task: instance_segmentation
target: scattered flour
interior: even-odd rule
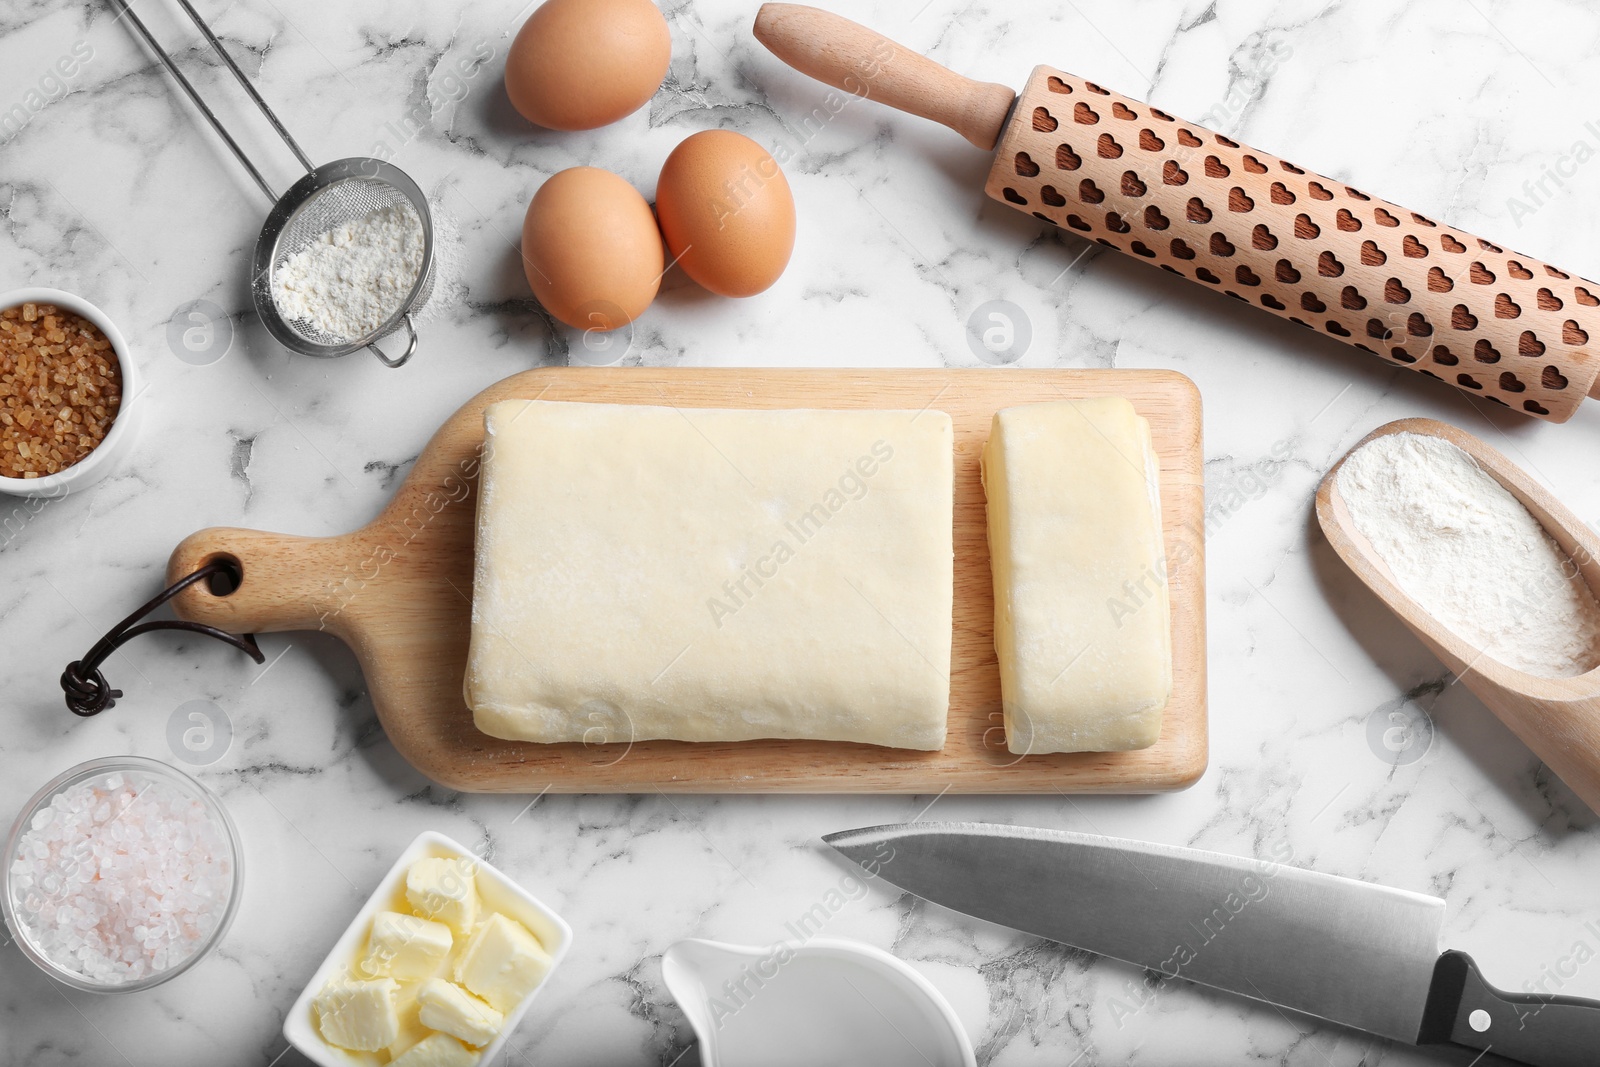
[[[1524,505],[1458,447],[1438,437],[1400,433],[1377,438],[1352,455],[1340,469],[1336,485],[1354,523],[1406,593],[1447,628],[1503,664],[1543,677],[1574,677],[1600,665],[1600,607],[1575,566]]]
[[[273,299],[284,318],[305,320],[324,333],[348,342],[369,336],[391,317],[407,297],[421,270],[424,236],[420,218],[410,204],[402,202],[377,209],[318,235],[303,249],[288,258],[273,274]]]
[[[413,309],[413,322],[419,326],[432,322],[442,317],[449,309],[462,307],[468,296],[468,289],[464,278],[465,266],[464,241],[459,220],[443,205],[430,202],[433,230],[432,284],[429,300]]]

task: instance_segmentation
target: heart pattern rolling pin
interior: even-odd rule
[[[1391,203],[1054,68],[1037,66],[1018,96],[1004,86],[966,79],[842,17],[797,5],[766,4],[756,18],[755,34],[780,60],[835,87],[948,125],[977,146],[997,149],[985,192],[1003,203],[1313,330],[1516,411],[1554,422],[1566,421],[1597,385],[1600,366],[1589,339],[1600,336],[1600,285]]]
[[[1571,417],[1600,369],[1586,345],[1600,326],[1600,286],[1405,209],[1058,70],[1039,66],[1019,96],[1013,119],[1001,138],[985,191],[997,200],[1346,343],[1523,412],[1558,422]]]

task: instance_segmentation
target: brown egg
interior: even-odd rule
[[[505,74],[506,89],[513,105],[530,122],[556,130],[586,130],[613,123],[644,105],[661,85],[671,60],[671,40],[666,20],[651,0],[546,0],[524,23],[509,49]]]
[[[774,158],[756,142],[730,130],[707,130],[689,136],[669,155],[658,178],[656,209],[669,252],[695,281],[717,294],[739,297],[754,295],[770,287],[784,271],[792,252],[796,226],[795,206],[788,182]]]
[[[632,321],[648,307],[656,294],[665,265],[661,237],[649,205],[637,190],[618,175],[599,168],[576,167],[553,174],[536,192],[525,215],[521,249],[525,272],[536,298],[555,318],[578,329],[613,330]]]

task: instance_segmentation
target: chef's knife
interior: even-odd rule
[[[1523,413],[1565,422],[1588,395],[1600,394],[1600,356],[1589,344],[1600,343],[1600,286],[1288,162],[1061,70],[1037,66],[1021,90],[963,77],[845,18],[808,6],[768,2],[756,15],[753,33],[778,59],[837,89],[948,125],[981,149],[997,151],[984,190],[1010,206],[1315,331]],[[846,108],[851,98],[834,95],[795,122],[808,137]]]
[[[1508,994],[1489,986],[1467,954],[1438,951],[1445,906],[1441,899],[1273,863],[1163,845],[1066,832],[977,823],[915,823],[867,828],[828,835],[823,840],[873,875],[945,907],[1084,950],[1411,1044],[1457,1046],[1540,1067],[1593,1067],[1600,1062],[1600,1003],[1560,996]]]

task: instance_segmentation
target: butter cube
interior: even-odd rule
[[[312,1001],[319,1031],[326,1041],[341,1048],[360,1051],[375,1051],[386,1048],[397,1039],[399,1026],[396,1001],[398,985],[392,978],[365,980],[340,978],[329,981]]]
[[[406,874],[406,897],[412,908],[418,915],[447,924],[456,932],[465,934],[477,923],[480,906],[475,880],[477,862],[467,858],[430,857],[415,861]]]
[[[374,919],[366,953],[358,967],[360,973],[375,977],[385,976],[403,980],[430,977],[436,973],[452,948],[453,938],[449,926],[407,913],[385,911],[377,914]]]
[[[468,1048],[455,1038],[443,1033],[433,1033],[402,1055],[392,1060],[389,1067],[475,1067],[481,1057],[480,1053]]]
[[[502,1013],[472,995],[460,986],[440,978],[432,978],[423,983],[418,994],[421,1007],[420,1018],[424,1026],[451,1035],[472,1046],[481,1046],[491,1042],[499,1033],[505,1021]]]
[[[473,934],[456,961],[454,971],[455,980],[503,1013],[511,1012],[545,977],[553,965],[553,960],[526,927],[502,914],[494,913]]]
[[[401,1055],[428,1037],[433,1032],[421,1023],[418,993],[418,983],[408,982],[401,984],[397,997],[398,1032],[396,1039],[386,1047],[391,1060]]]

